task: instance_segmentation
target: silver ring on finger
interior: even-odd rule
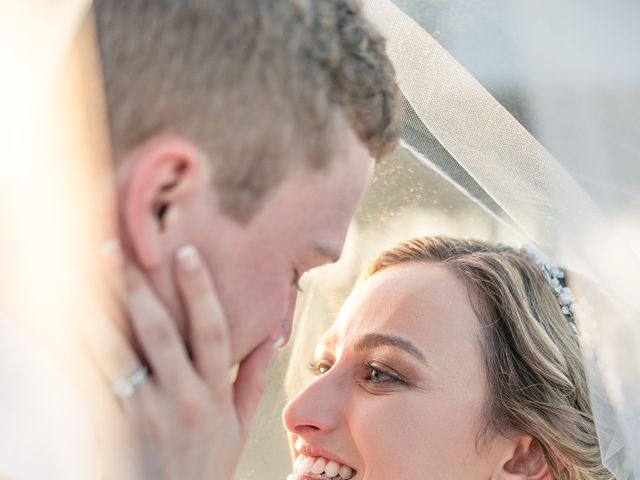
[[[149,370],[146,365],[142,365],[127,377],[112,384],[112,390],[115,396],[121,399],[126,399],[132,397],[140,387],[147,382],[149,374]]]

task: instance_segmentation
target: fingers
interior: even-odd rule
[[[242,361],[239,368],[237,378],[234,385],[234,400],[242,439],[246,439],[251,421],[255,413],[265,389],[267,372],[268,366],[276,350],[276,345],[272,340],[268,340],[255,349],[253,352]]]
[[[108,286],[118,299],[122,299],[124,294],[123,270],[124,261],[118,240],[113,239],[103,244],[101,251],[104,262],[106,279]]]
[[[89,346],[92,354],[99,368],[110,384],[113,385],[129,376],[141,366],[141,362],[125,337],[117,328],[115,325],[108,320],[103,318],[98,318],[84,325],[83,332]]]
[[[229,388],[228,370],[231,362],[228,325],[221,305],[202,261],[195,248],[189,245],[181,248],[176,257],[176,277],[189,317],[189,334],[194,364],[199,375],[217,394],[217,398],[230,393]],[[246,438],[249,426],[264,391],[266,383],[267,368],[277,346],[269,339],[254,350],[240,365],[237,377],[233,387],[233,397],[242,438]]]
[[[124,260],[120,245],[117,239],[112,239],[104,244],[101,249],[101,263],[104,282],[103,288],[100,292],[101,305],[111,320],[124,335],[125,338],[133,341],[134,336],[126,314],[123,309],[123,304],[126,294],[124,275]],[[134,350],[139,355],[140,351],[133,342]]]
[[[176,257],[177,264],[176,275],[179,287],[188,313],[189,323],[189,338],[194,365],[198,373],[206,384],[213,388],[229,389],[227,372],[230,366],[230,351],[228,325],[221,305],[214,291],[212,283],[194,246],[186,245],[179,250]]]
[[[127,286],[127,293],[125,301],[133,329],[158,384],[166,388],[173,389],[178,385],[187,381],[193,380],[193,371],[185,348],[174,321],[151,289],[141,272],[136,268],[130,265],[124,265],[125,282]]]

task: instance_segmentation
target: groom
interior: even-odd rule
[[[172,259],[181,245],[192,245],[212,278],[229,326],[230,363],[238,363],[270,338],[281,344],[289,339],[298,278],[307,270],[339,259],[349,222],[369,181],[374,163],[393,148],[398,138],[397,108],[398,96],[393,69],[385,53],[383,40],[364,19],[356,0],[94,0],[94,4],[109,113],[116,187],[120,239],[126,263],[136,266],[174,320],[177,334],[186,340],[188,323],[184,304],[174,285]],[[234,460],[219,458],[221,465]]]

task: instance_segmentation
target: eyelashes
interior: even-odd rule
[[[373,384],[399,384],[406,385],[407,383],[399,374],[386,370],[382,367],[378,365],[373,362],[367,362],[363,365],[369,373],[368,381]]]
[[[315,376],[320,376],[326,373],[330,370],[331,366],[327,361],[321,360],[316,361],[312,361],[308,363],[307,367],[310,372]]]
[[[408,382],[404,377],[391,369],[376,362],[364,362],[361,366],[362,372],[358,375],[358,380],[368,385],[391,386],[407,386]],[[319,377],[329,372],[333,365],[327,360],[322,359],[310,362],[307,367],[314,377]]]

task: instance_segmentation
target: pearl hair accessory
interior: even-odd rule
[[[574,320],[573,316],[576,311],[576,304],[571,289],[566,286],[565,272],[555,264],[546,259],[538,249],[529,244],[525,244],[520,248],[533,260],[534,260],[544,275],[549,285],[552,289],[557,299],[563,313],[568,320],[569,325],[574,335],[578,335],[577,327]]]

